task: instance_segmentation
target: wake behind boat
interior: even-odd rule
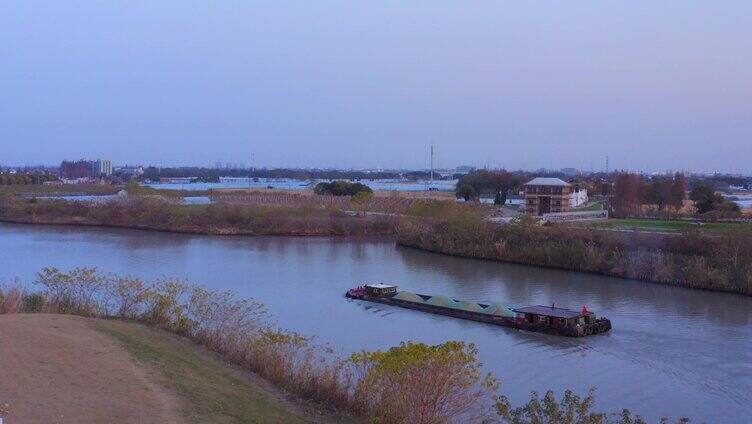
[[[431,296],[402,291],[398,292],[396,285],[376,284],[369,284],[348,290],[345,296],[348,298],[386,304],[464,319],[525,330],[570,337],[580,337],[604,333],[612,329],[610,319],[603,317],[597,318],[595,314],[584,307],[582,311],[578,311],[552,306],[537,305],[513,309],[498,303],[485,304],[468,301],[461,301],[444,296]]]

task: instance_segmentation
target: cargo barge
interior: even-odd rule
[[[605,333],[612,329],[610,319],[603,317],[599,318],[585,307],[580,311],[550,306],[537,305],[513,309],[498,303],[485,304],[467,301],[460,301],[443,296],[431,296],[402,291],[397,292],[397,286],[381,284],[369,284],[348,290],[345,295],[348,298],[385,304],[464,319],[523,330],[570,337],[581,337]]]

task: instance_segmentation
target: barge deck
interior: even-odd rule
[[[456,300],[443,296],[433,296],[404,292],[397,292],[397,286],[381,284],[374,284],[361,286],[348,290],[345,295],[347,298],[396,306],[436,314],[523,330],[570,337],[581,337],[605,333],[611,330],[611,321],[604,317],[598,317],[586,308],[579,312],[570,309],[539,305],[513,309],[500,304],[487,304]]]

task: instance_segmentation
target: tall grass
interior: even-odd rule
[[[397,231],[398,244],[440,253],[580,271],[675,285],[752,295],[752,229],[745,227],[718,235],[710,235],[694,231],[676,234],[661,234],[634,232],[618,232],[566,227],[540,227],[524,220],[519,223],[499,226],[487,223],[482,218],[468,214],[460,214],[444,219],[430,221],[422,220],[403,221]]]
[[[161,196],[149,196],[135,195],[114,201],[93,203],[81,202],[25,200],[9,196],[0,196],[0,220],[23,223],[95,225],[203,234],[288,235],[385,235],[394,233],[397,223],[396,218],[389,216],[353,216],[335,208],[319,208],[308,205],[294,206],[267,206],[232,204],[219,204],[192,206],[179,204],[177,200]]]
[[[0,286],[0,314],[14,314],[23,312],[24,308],[24,300],[25,294],[19,286]]]

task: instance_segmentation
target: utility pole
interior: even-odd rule
[[[429,190],[433,187],[434,173],[434,146],[435,145],[431,144],[430,149],[430,183]]]

